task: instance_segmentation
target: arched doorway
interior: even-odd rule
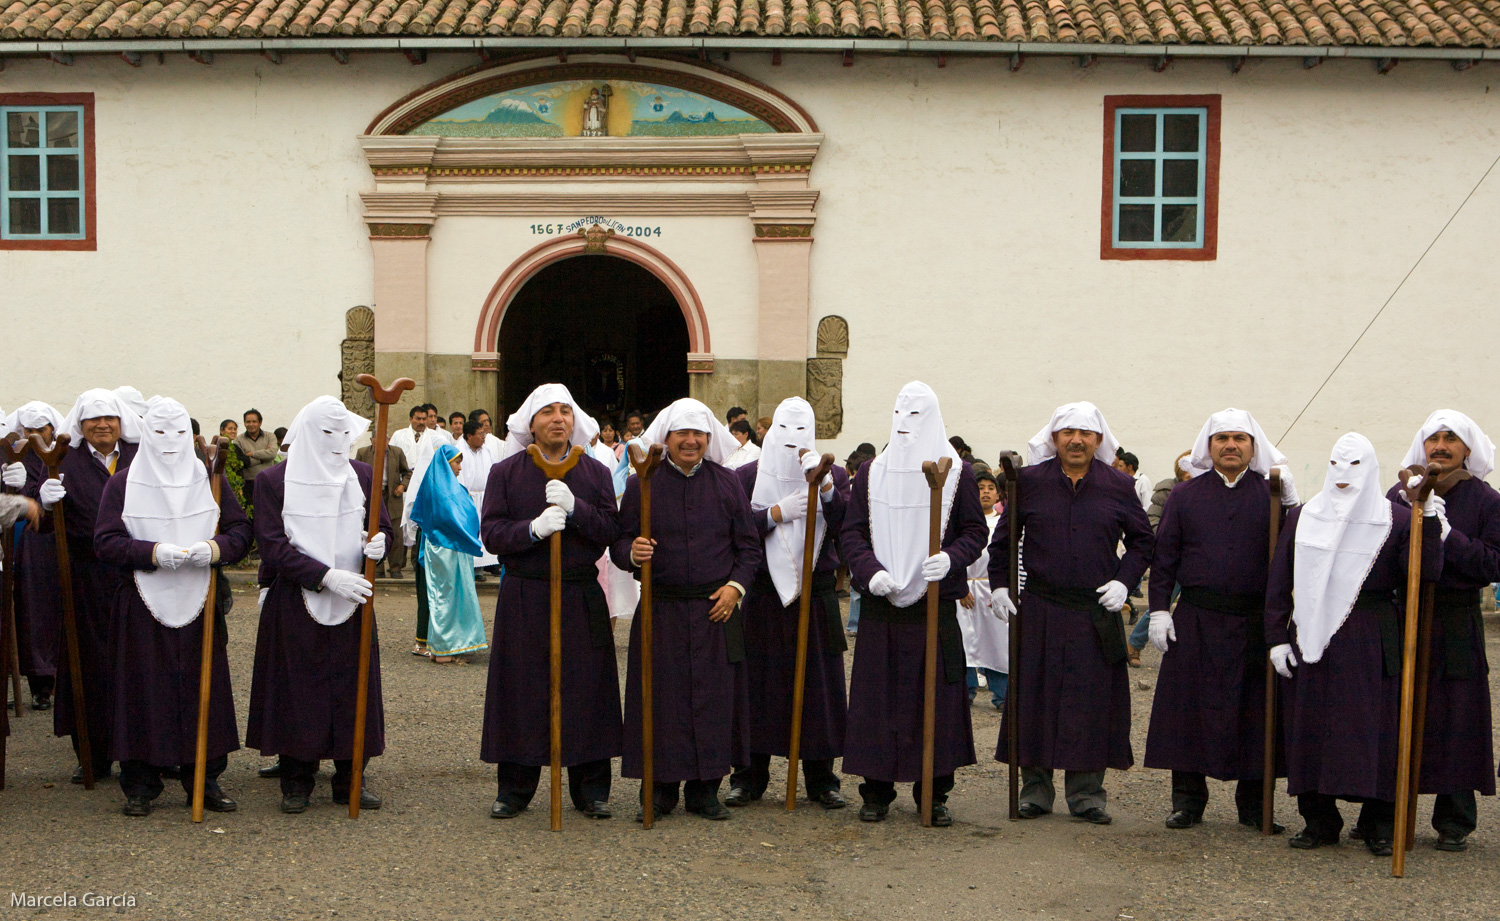
[[[594,414],[616,416],[628,409],[654,410],[689,394],[688,371],[689,333],[682,308],[668,286],[641,264],[608,255],[578,255],[545,265],[524,283],[505,310],[498,337],[500,405],[509,411],[540,383],[561,382]]]

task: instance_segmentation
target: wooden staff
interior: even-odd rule
[[[206,758],[216,611],[217,571],[211,563],[203,616],[199,700],[191,808],[191,821],[200,824],[204,817],[204,800],[206,781]],[[217,510],[221,500],[221,476],[227,460],[229,439],[216,436],[206,442],[200,435],[197,440],[204,450],[209,479],[209,486],[214,504]],[[218,535],[218,521],[216,517],[214,535]]]
[[[1006,511],[1009,531],[1008,564],[1011,600],[1017,605],[1007,629],[1009,666],[1005,719],[1007,728],[1009,814],[1010,821],[1019,821],[1019,736],[1018,679],[1020,652],[1020,628],[1019,601],[1021,521],[1019,515],[1019,475],[1014,454],[1001,454],[1000,460],[1006,485]]]
[[[788,777],[785,807],[790,812],[795,808],[802,727],[802,716],[805,694],[806,667],[811,598],[811,586],[817,551],[815,532],[817,513],[821,505],[819,491],[821,482],[831,469],[835,460],[832,454],[824,453],[816,469],[806,472],[808,491],[803,563],[801,573],[797,640],[794,673],[792,716],[788,753]],[[808,453],[806,449],[801,449],[798,456]]]
[[[1404,470],[1401,490],[1410,503],[1412,519],[1410,526],[1398,737],[1396,802],[1392,873],[1396,877],[1403,877],[1411,816],[1410,806],[1411,790],[1412,744],[1417,636],[1420,617],[1421,573],[1421,548],[1423,536],[1423,503],[1430,494],[1439,470],[1434,466],[1412,477],[1417,482],[1411,483]]]
[[[938,639],[939,582],[927,583],[926,594],[927,605],[924,674],[924,690],[921,812],[921,825],[930,828],[932,820],[933,774],[934,766],[936,685]],[[950,457],[942,457],[936,462],[923,462],[922,469],[930,488],[929,557],[941,551],[942,525],[941,504],[943,487],[950,472],[952,461]]]
[[[22,694],[14,604],[16,558],[13,528],[5,528],[0,537],[0,550],[3,554],[3,575],[0,579],[0,620],[0,624],[3,665],[0,665],[0,686],[4,685],[4,670],[8,670],[15,700],[15,715],[18,722],[22,717]],[[0,442],[0,465],[19,463],[30,445],[14,433]],[[3,789],[3,757],[0,757],[0,789]],[[5,487],[4,492],[9,495],[12,489]]]
[[[388,442],[387,429],[389,407],[399,401],[402,393],[415,388],[415,382],[409,378],[399,378],[386,390],[373,374],[359,374],[355,382],[368,388],[377,408],[372,460],[372,474],[367,533],[369,539],[379,532],[384,487],[385,457]],[[362,605],[360,647],[358,668],[349,809],[349,818],[358,819],[362,786],[372,636],[374,623],[374,592]],[[374,586],[377,561],[365,558],[364,578]]]
[[[1262,808],[1261,827],[1263,836],[1274,835],[1277,720],[1277,674],[1268,652],[1265,665],[1265,704],[1263,746]],[[1268,564],[1274,560],[1282,517],[1282,487],[1280,471],[1273,467],[1269,474],[1269,519]]]
[[[652,562],[649,558],[641,564],[640,641],[640,700],[642,719],[642,822],[644,828],[651,829],[654,823],[654,713],[652,675],[653,661],[652,630]],[[651,479],[663,456],[663,445],[655,444],[644,450],[634,443],[628,446],[631,465],[640,483],[640,537],[650,540],[651,494]]]
[[[562,672],[561,655],[562,567],[562,534],[559,530],[549,536],[550,560],[550,725],[551,831],[561,831],[561,782],[562,720],[561,693]],[[527,446],[527,452],[537,467],[541,469],[548,480],[562,480],[576,465],[583,454],[583,447],[574,445],[561,461],[554,463],[546,458],[539,446],[534,443]]]
[[[76,622],[76,612],[67,538],[64,501],[58,501],[52,509],[63,611],[63,627],[70,672],[73,699],[72,706],[80,762],[85,790],[92,790],[95,782]],[[31,451],[37,455],[46,466],[49,479],[58,479],[61,462],[69,451],[70,435],[58,432],[53,446],[47,446],[39,433],[30,436]]]

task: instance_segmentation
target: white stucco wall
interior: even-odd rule
[[[990,460],[1001,447],[1021,447],[1061,401],[1093,399],[1152,478],[1163,478],[1209,412],[1232,404],[1254,411],[1274,439],[1283,433],[1496,158],[1500,108],[1494,68],[1405,63],[1384,77],[1368,62],[1252,62],[1234,77],[1222,62],[1178,63],[1159,75],[1142,63],[1031,58],[1014,74],[999,60],[859,58],[847,69],[837,57],[736,54],[728,65],[775,87],[808,109],[826,136],[811,181],[821,192],[812,255],[812,318],[839,313],[851,324],[840,457],[860,441],[885,442],[892,397],[906,380],[922,378],[939,392],[948,426]],[[178,56],[134,70],[116,58],[79,58],[73,67],[12,59],[0,79],[5,91],[94,92],[97,96],[99,251],[91,253],[0,252],[0,313],[7,336],[46,347],[12,350],[0,381],[0,407],[41,396],[65,409],[80,388],[126,384],[179,397],[207,425],[256,403],[274,428],[317,393],[334,392],[345,309],[372,300],[370,257],[358,194],[375,187],[355,139],[386,104],[474,59],[435,55],[421,68],[398,56],[288,57],[285,64],[221,54],[209,68]],[[1393,466],[1429,409],[1450,404],[1500,429],[1489,271],[1500,232],[1500,177],[1490,175],[1282,443],[1308,494],[1338,432],[1362,430]],[[1206,263],[1099,260],[1102,97],[1122,93],[1223,93],[1218,260]],[[509,262],[536,243],[526,218],[442,217],[429,251],[429,350],[467,354],[484,297]],[[744,217],[659,218],[665,236],[651,242],[687,272],[705,302],[716,356],[755,356],[755,256]]]

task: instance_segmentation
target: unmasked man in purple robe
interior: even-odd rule
[[[1483,479],[1494,470],[1495,445],[1471,419],[1460,412],[1445,409],[1434,412],[1417,432],[1404,465],[1436,465],[1445,474],[1463,467],[1472,477],[1456,484],[1443,496],[1445,513],[1452,529],[1445,540],[1442,575],[1436,587],[1419,793],[1436,794],[1431,823],[1438,836],[1436,850],[1458,853],[1467,849],[1467,838],[1477,825],[1476,791],[1490,797],[1496,792],[1489,676],[1481,611],[1481,589],[1500,580],[1500,494]],[[1388,498],[1400,499],[1399,485],[1388,492]]]
[[[1119,612],[1151,561],[1153,533],[1131,477],[1111,467],[1118,445],[1100,411],[1090,402],[1059,406],[1048,424],[1028,442],[1028,464],[1019,471],[1017,509],[1007,508],[996,525],[990,548],[990,580],[996,608],[1007,616],[1016,610],[1015,591],[1009,580],[1010,515],[1020,515],[1026,579],[1020,598],[1020,663],[1012,663],[1011,688],[1019,691],[1020,818],[1034,819],[1052,811],[1055,798],[1053,770],[1065,770],[1065,798],[1072,816],[1097,825],[1110,824],[1104,780],[1106,769],[1124,770],[1132,766],[1126,642]],[[1008,724],[1003,722],[995,759],[1006,761]],[[1125,554],[1116,555],[1123,538]]]
[[[195,763],[204,613],[212,566],[233,565],[248,553],[253,531],[226,480],[221,483],[220,502],[214,503],[206,468],[196,457],[188,413],[177,401],[156,398],[147,406],[140,449],[126,473],[111,478],[103,491],[95,533],[95,552],[100,560],[131,574],[115,597],[111,629],[112,669],[111,757],[121,763],[120,780],[127,816],[145,816],[163,789],[163,768],[178,768],[184,788],[191,794]],[[231,753],[239,748],[223,621],[215,630],[207,738],[204,807],[213,812],[231,812],[238,806],[217,783]],[[208,616],[221,618],[214,605]]]
[[[61,604],[57,588],[58,572],[55,537],[32,528],[21,528],[16,531],[15,547],[16,573],[14,605],[20,670],[28,679],[33,711],[46,711],[52,707],[58,656],[61,643]],[[25,439],[36,433],[50,446],[63,427],[63,418],[52,406],[40,401],[31,401],[21,406],[6,420],[7,429]],[[38,455],[28,452],[20,463],[7,466],[3,474],[6,488],[19,489],[34,500],[45,477],[45,467]]]
[[[598,580],[596,562],[619,534],[611,472],[587,453],[587,445],[598,433],[597,423],[577,405],[565,385],[547,384],[537,388],[508,420],[507,457],[490,468],[484,485],[480,532],[485,549],[497,556],[505,571],[498,591],[486,694],[481,758],[497,765],[498,791],[490,815],[503,819],[520,815],[536,793],[542,766],[550,763],[550,536],[561,532],[562,558],[561,657],[565,679],[561,685],[562,763],[568,769],[568,789],[574,808],[590,818],[610,819],[611,759],[622,754],[622,729],[615,646],[607,602]],[[561,462],[575,445],[586,451],[564,478],[551,481],[524,448],[534,442],[552,463]]]
[[[835,541],[845,517],[849,491],[848,474],[836,465],[819,485],[819,502],[813,507],[815,562],[811,586],[802,586],[809,507],[807,474],[821,462],[815,447],[816,420],[812,407],[801,397],[790,397],[777,406],[759,458],[735,470],[750,500],[755,523],[761,537],[764,557],[743,605],[750,715],[750,764],[737,766],[724,804],[739,807],[761,798],[768,786],[770,757],[789,755],[801,593],[810,592],[804,692],[799,750],[807,797],[830,810],[846,806],[832,762],[843,754],[846,716],[846,699],[843,654],[847,647],[835,587],[835,571],[840,564]]]
[[[333,759],[335,771],[331,784],[334,803],[347,805],[351,793],[353,757],[377,757],[385,748],[378,633],[372,635],[364,751],[354,752],[354,733],[362,620],[354,616],[373,589],[362,574],[365,559],[381,560],[393,530],[382,508],[379,533],[365,534],[373,473],[370,466],[353,460],[353,444],[371,424],[329,395],[305,405],[289,426],[285,440],[287,460],[263,470],[256,479],[254,527],[261,560],[259,575],[262,598],[245,743],[266,755],[280,755],[281,811],[292,815],[307,811],[320,760]],[[361,809],[378,809],[382,802],[362,777]]]
[[[679,800],[679,782],[686,810],[715,821],[731,816],[718,797],[720,783],[733,766],[750,763],[745,728],[749,722],[744,633],[738,606],[761,561],[761,544],[746,495],[734,473],[721,465],[737,443],[704,403],[685,397],[662,410],[643,435],[647,444],[665,444],[666,454],[651,480],[651,540],[640,536],[641,485],[637,476],[628,479],[619,514],[622,535],[609,551],[616,566],[638,574],[646,559],[653,563],[654,816],[669,815]],[[622,776],[641,778],[642,768],[639,617],[633,619],[628,659]]]
[[[911,782],[913,800],[921,804],[926,638],[926,593],[929,583],[940,587],[931,825],[939,828],[953,824],[946,802],[956,769],[976,762],[966,682],[966,657],[956,611],[958,601],[968,595],[967,569],[980,555],[988,533],[971,464],[960,459],[947,437],[937,397],[923,382],[904,385],[896,399],[888,445],[880,455],[863,465],[855,479],[842,533],[842,545],[854,587],[861,593],[861,622],[852,668],[843,769],[862,776],[860,820],[883,821],[896,797],[896,782]],[[941,529],[940,552],[929,554],[930,509],[934,499],[921,465],[948,457],[954,462],[939,496]]]
[[[1292,848],[1306,850],[1338,843],[1343,824],[1338,799],[1363,803],[1357,827],[1372,855],[1390,856],[1394,827],[1404,605],[1411,517],[1410,510],[1386,498],[1380,489],[1380,467],[1372,444],[1362,435],[1348,432],[1335,443],[1320,493],[1288,514],[1269,573],[1265,634],[1272,663],[1282,678],[1282,711],[1288,794],[1295,796],[1306,827],[1288,841]],[[1444,539],[1450,531],[1440,498],[1433,496],[1426,502],[1422,562],[1423,581],[1438,581],[1444,561]]]
[[[1145,767],[1171,769],[1172,809],[1165,826],[1181,830],[1200,823],[1209,798],[1206,777],[1236,781],[1235,802],[1240,824],[1259,829],[1262,813],[1266,655],[1264,640],[1265,589],[1269,562],[1270,497],[1269,478],[1273,466],[1280,469],[1280,507],[1295,507],[1298,499],[1285,458],[1270,442],[1250,412],[1230,408],[1210,416],[1185,462],[1192,478],[1171,491],[1157,531],[1150,586],[1150,641],[1163,653],[1146,744]],[[1173,610],[1170,602],[1178,586],[1181,592]]]

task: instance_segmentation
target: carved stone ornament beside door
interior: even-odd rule
[[[374,313],[368,306],[357,306],[346,311],[346,336],[341,344],[341,398],[348,409],[364,417],[373,419],[375,408],[369,390],[355,383],[357,375],[375,372],[374,331]]]
[[[808,359],[807,386],[808,399],[816,414],[816,436],[821,439],[837,437],[842,429],[842,363],[848,351],[848,324],[842,317],[831,315],[820,320],[817,330],[817,357]]]

